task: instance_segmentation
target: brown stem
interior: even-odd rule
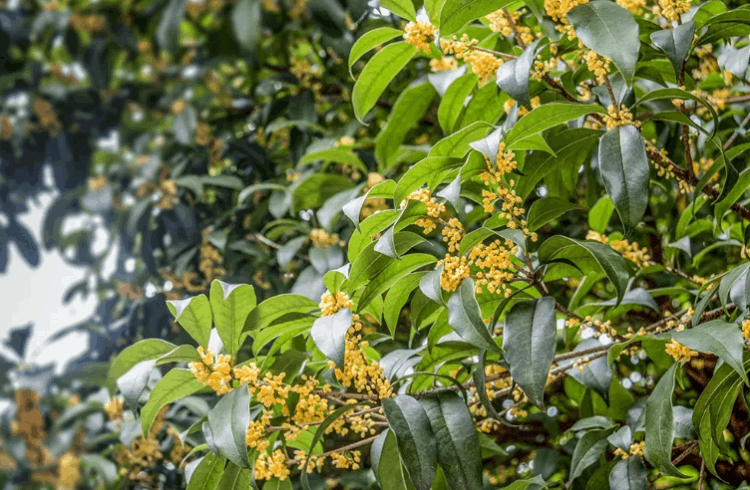
[[[379,437],[380,433],[375,435],[361,440],[321,454],[314,457],[319,458],[323,458],[329,456],[333,454],[342,452],[358,448],[369,444]],[[300,458],[298,459],[293,459],[287,460],[287,466],[295,465],[304,461]]]
[[[508,7],[503,7],[503,12],[511,28],[515,38],[516,42],[521,48],[525,49],[526,45],[525,45],[514,21],[510,13],[507,8]]]

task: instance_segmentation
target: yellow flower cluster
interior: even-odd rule
[[[338,244],[343,246],[343,242],[339,238],[338,234],[334,233],[330,234],[324,229],[320,228],[316,228],[311,231],[310,236],[313,246],[317,248],[326,249]]]
[[[466,278],[470,276],[470,266],[466,257],[462,256],[453,256],[446,253],[446,257],[438,263],[438,266],[443,264],[443,270],[441,274],[441,288],[446,291],[455,291]]]
[[[556,26],[556,29],[567,34],[569,39],[572,40],[576,38],[575,32],[569,23],[566,17],[567,13],[575,7],[582,4],[588,3],[588,0],[544,0],[544,6],[546,14],[556,22],[559,22],[561,25]]]
[[[115,397],[110,399],[105,403],[104,408],[105,413],[110,421],[122,420],[123,416],[123,410],[124,406],[122,398]]]
[[[624,258],[633,262],[640,268],[645,268],[651,264],[651,258],[646,247],[641,248],[637,242],[630,243],[626,238],[620,240],[613,240],[609,245],[616,251],[621,254]],[[608,244],[608,237],[591,229],[587,234],[586,239],[600,242],[600,243]]]
[[[610,60],[597,54],[594,50],[588,50],[584,57],[586,61],[588,69],[595,74],[597,78],[597,82],[601,84],[605,83],[606,77],[610,68]]]
[[[203,230],[203,241],[200,250],[200,257],[199,270],[203,273],[205,282],[204,289],[212,281],[226,274],[226,270],[220,266],[223,264],[223,258],[217,248],[210,244],[208,237],[211,231],[209,227]]]
[[[619,448],[615,448],[614,455],[619,456],[623,459],[627,459],[632,456],[643,456],[643,449],[645,444],[645,440],[640,442],[635,442],[630,445],[629,452],[627,452]]]
[[[360,468],[361,456],[360,451],[351,451],[353,452],[341,453],[335,453],[331,455],[332,461],[335,468],[344,469],[349,469],[356,470]]]
[[[458,252],[459,248],[459,244],[464,235],[463,226],[461,222],[456,218],[451,218],[441,232],[443,236],[443,241],[448,243],[448,248],[449,252]]]
[[[514,34],[511,24],[508,18],[505,14],[503,10],[498,10],[487,15],[486,18],[490,23],[489,28],[495,32],[499,32],[504,36],[510,36]],[[521,15],[521,11],[515,11],[510,14],[513,23],[514,23],[522,41],[527,45],[533,43],[535,39],[534,35],[529,27],[519,23]]]
[[[429,65],[433,73],[455,70],[458,66],[457,60],[455,58],[447,56],[438,59],[434,59],[430,60]]]
[[[368,343],[361,340],[362,324],[355,319],[347,332],[345,346],[345,356],[343,368],[335,367],[334,374],[344,387],[349,387],[353,386],[357,392],[375,395],[382,399],[393,396],[392,388],[390,382],[384,377],[382,369],[379,363],[369,361],[363,349],[368,347]],[[330,360],[329,365],[334,362]]]
[[[435,198],[431,196],[430,189],[423,188],[412,192],[401,202],[400,207],[401,209],[405,208],[409,200],[417,200],[425,203],[427,208],[426,215],[432,218],[437,218],[446,211],[445,205],[437,202]],[[428,218],[419,218],[414,224],[423,228],[423,232],[427,234],[431,233],[437,226],[434,221]]]
[[[634,120],[632,113],[623,105],[619,109],[612,105],[608,106],[608,114],[604,117],[607,129],[610,130],[618,126],[635,125],[636,127],[640,127],[640,122]]]
[[[463,60],[471,64],[472,70],[480,79],[479,84],[481,86],[485,85],[496,73],[498,68],[503,64],[503,61],[488,52],[480,50],[475,47],[479,40],[473,39],[469,39],[468,35],[464,34],[459,41],[454,35],[451,40],[445,39],[440,39],[441,48],[445,54],[454,54],[457,59]]]
[[[210,387],[219,395],[226,394],[232,390],[231,384],[232,378],[231,356],[227,355],[218,355],[215,360],[212,350],[205,351],[200,345],[198,352],[201,358],[201,362],[193,362],[189,363],[189,368],[196,378],[203,384]]]
[[[345,308],[353,309],[353,303],[347,294],[342,292],[337,292],[335,295],[327,291],[322,295],[320,303],[321,316],[330,316]]]
[[[633,13],[637,14],[641,14],[643,10],[646,6],[646,0],[617,0],[617,4]]]
[[[290,472],[286,464],[286,454],[280,449],[276,449],[272,455],[264,451],[259,454],[254,466],[255,476],[256,479],[260,479],[269,480],[275,477],[281,480],[284,480],[289,477]]]
[[[416,21],[410,21],[405,27],[403,37],[405,41],[415,47],[417,51],[423,50],[426,54],[430,52],[430,43],[434,41],[437,30],[435,26],[428,22]]]
[[[81,479],[80,464],[78,457],[72,452],[65,452],[60,458],[58,464],[57,490],[76,490]]]
[[[343,136],[336,141],[336,146],[351,146],[355,144],[355,140],[352,137],[348,136]]]
[[[677,362],[685,362],[689,361],[694,357],[698,356],[698,353],[681,344],[674,340],[672,340],[666,344],[665,351],[668,355],[672,356]]]
[[[477,279],[475,284],[476,292],[481,292],[482,288],[486,288],[489,292],[493,293],[499,290],[503,290],[506,297],[512,292],[503,285],[512,280],[514,276],[514,268],[511,259],[519,249],[511,242],[506,239],[504,245],[501,244],[500,240],[496,240],[487,245],[481,243],[474,247],[469,254],[469,260],[481,270],[477,274]]]
[[[658,5],[654,7],[653,11],[656,15],[660,15],[670,21],[674,22],[680,20],[680,15],[686,13],[689,11],[691,4],[691,0],[658,0]]]
[[[40,409],[41,396],[36,391],[28,389],[17,389],[14,394],[16,405],[16,417],[11,424],[10,431],[12,435],[19,436],[25,442],[25,456],[28,463],[32,466],[43,466],[51,463],[53,459],[51,452],[44,445],[44,440],[46,436],[44,417]]]
[[[749,342],[750,342],[750,320],[744,320],[742,323],[742,332],[743,338]]]

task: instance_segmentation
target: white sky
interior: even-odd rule
[[[62,299],[69,286],[84,277],[84,270],[67,264],[56,250],[49,252],[40,249],[41,257],[40,263],[36,268],[30,267],[12,242],[6,271],[0,275],[0,296],[3,306],[0,316],[0,339],[7,340],[9,329],[34,322],[33,333],[27,348],[26,362],[38,364],[67,360],[84,352],[86,347],[86,334],[73,334],[53,344],[49,344],[46,338],[65,327],[89,317],[98,302],[93,294],[84,301],[79,294],[69,305],[63,305]],[[54,198],[52,194],[41,195],[37,203],[31,202],[29,212],[20,216],[20,220],[32,233],[39,245],[45,211]],[[13,359],[8,349],[0,346],[1,353]]]

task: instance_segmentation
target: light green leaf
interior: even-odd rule
[[[264,328],[283,316],[292,313],[308,313],[318,308],[319,304],[303,296],[294,294],[283,294],[269,298],[262,302],[255,308],[251,311],[246,320],[244,330],[246,332]]]
[[[387,9],[393,13],[405,19],[412,21],[416,21],[416,12],[413,4],[411,0],[379,0],[379,6]]]
[[[410,273],[422,267],[435,263],[437,259],[431,255],[420,253],[415,253],[405,256],[400,260],[389,263],[384,269],[370,280],[364,290],[357,304],[358,311],[361,311],[384,293],[401,278]]]
[[[557,197],[546,197],[533,202],[528,213],[528,230],[534,232],[549,222],[578,207],[565,199]]]
[[[107,377],[109,386],[114,387],[117,380],[137,364],[143,361],[156,359],[174,350],[176,346],[169,342],[159,339],[146,339],[137,342],[120,352],[110,366]]]
[[[475,121],[451,135],[444,138],[436,143],[429,152],[429,157],[450,157],[463,158],[470,149],[470,144],[479,139],[484,138],[493,127],[489,123],[482,121]]]
[[[742,358],[744,341],[740,327],[736,324],[720,320],[713,320],[682,331],[669,332],[668,335],[679,343],[699,352],[708,352],[716,355],[735,370],[747,385],[748,379],[743,364]]]
[[[229,462],[217,486],[218,489],[223,490],[246,490],[251,488],[253,469],[241,468]]]
[[[449,86],[442,98],[438,108],[438,121],[441,127],[446,134],[453,132],[459,117],[464,108],[465,99],[471,94],[478,81],[478,76],[472,72],[469,72],[460,77]]]
[[[591,113],[607,113],[601,106],[590,104],[591,105],[557,102],[552,102],[538,107],[520,119],[507,134],[506,139],[506,146],[511,150],[518,144],[529,138],[534,136],[547,129]]]
[[[397,37],[403,36],[404,32],[401,30],[388,27],[380,27],[367,32],[357,39],[350,51],[348,63],[348,67],[351,75],[351,69],[355,62],[359,60],[363,55],[377,46]]]
[[[201,461],[190,478],[187,488],[187,490],[215,490],[221,477],[226,461],[225,457],[220,457],[213,453],[208,453]]]
[[[442,37],[450,36],[458,31],[467,23],[510,5],[514,1],[508,0],[446,0],[443,6],[440,16],[440,33]]]
[[[230,355],[234,356],[241,346],[240,341],[245,322],[250,311],[256,306],[256,295],[252,286],[245,284],[240,285],[225,283],[215,279],[210,286],[210,302],[215,326],[225,348]]]
[[[390,430],[385,430],[381,435],[372,445],[371,451],[372,465],[373,470],[382,489],[406,490],[410,487],[407,483],[408,477],[405,473],[403,467],[399,454],[395,434]]]
[[[591,209],[588,215],[588,222],[591,229],[601,234],[604,233],[614,210],[614,205],[610,197],[605,195],[597,201],[597,202]]]
[[[397,184],[393,194],[394,203],[398,205],[413,191],[432,180],[438,174],[460,167],[462,163],[462,159],[449,156],[428,156],[415,164],[405,172]]]
[[[212,433],[214,443],[228,460],[240,467],[246,468],[250,466],[247,451],[246,435],[250,418],[249,410],[250,394],[246,386],[242,385],[220,398],[218,402],[208,414],[208,424]]]
[[[394,336],[400,312],[403,307],[407,302],[412,291],[417,288],[424,273],[413,273],[399,279],[390,289],[386,296],[383,307],[384,319],[391,335]]]
[[[144,437],[148,437],[153,421],[161,407],[168,404],[195,393],[203,388],[203,384],[195,378],[192,372],[188,370],[175,368],[169,371],[154,387],[149,397],[148,401],[141,410],[141,421],[142,433]]]
[[[363,122],[364,117],[376,103],[390,82],[406,65],[417,53],[413,46],[404,42],[397,42],[386,46],[371,58],[354,85],[352,96],[355,115],[359,121]]]
[[[166,303],[174,318],[199,345],[206,347],[208,344],[212,322],[212,316],[210,304],[208,298],[203,294],[183,300],[171,300]]]

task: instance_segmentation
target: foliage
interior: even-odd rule
[[[1,13],[6,44],[2,128],[4,210],[9,209],[8,237],[25,244],[14,206],[40,185],[39,168],[51,162],[61,191],[45,223],[45,247],[57,247],[92,274],[70,294],[95,292],[103,298],[100,317],[72,329],[92,329],[92,352],[59,378],[48,368],[14,369],[15,409],[2,428],[8,488],[51,485],[60,488],[449,488],[736,488],[750,473],[746,448],[750,282],[748,275],[747,140],[750,9],[716,1],[574,0],[380,1],[380,8],[355,1],[149,1],[27,4]],[[94,251],[95,227],[70,233],[64,222],[77,214],[95,216],[110,240],[106,251]],[[115,129],[120,146],[108,149],[102,139]],[[33,243],[23,249],[30,264],[36,255]]]

